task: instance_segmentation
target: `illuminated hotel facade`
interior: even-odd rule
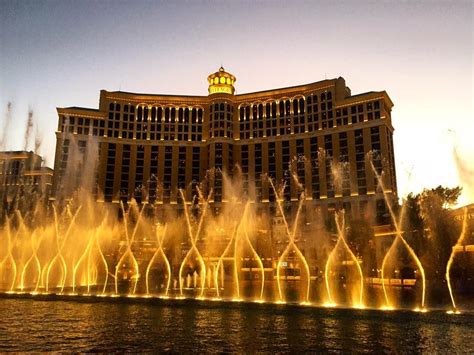
[[[98,201],[116,203],[134,198],[139,202],[160,203],[167,205],[180,204],[179,189],[184,189],[187,201],[192,198],[197,183],[207,179],[209,188],[214,190],[210,201],[217,210],[227,197],[221,171],[232,177],[239,173],[244,196],[264,207],[274,205],[275,197],[266,175],[278,183],[285,182],[284,200],[297,203],[304,185],[306,207],[319,207],[324,210],[344,207],[354,217],[369,210],[382,215],[385,205],[370,162],[366,157],[373,152],[373,165],[382,175],[385,188],[395,202],[397,191],[393,146],[391,112],[393,104],[385,90],[352,95],[343,78],[318,81],[310,84],[236,95],[234,87],[236,78],[222,68],[208,77],[209,91],[207,96],[187,96],[100,91],[99,109],[89,109],[77,107],[57,108],[59,119],[56,148],[54,189],[57,194],[66,193],[68,184],[84,174],[85,160],[90,159],[97,162],[91,177],[91,184]]]

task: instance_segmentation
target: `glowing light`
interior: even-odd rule
[[[396,236],[391,246],[383,259],[381,272],[382,280],[382,286],[385,298],[387,304],[391,304],[385,285],[385,281],[384,272],[387,261],[392,252],[394,251],[398,241],[402,241],[403,245],[417,265],[417,266],[420,271],[422,279],[422,291],[421,308],[424,308],[425,303],[426,281],[424,269],[419,259],[414,251],[402,236],[401,226],[403,225],[404,212],[406,207],[406,203],[403,204],[400,214],[400,217],[398,221],[393,210],[391,203],[388,198],[387,194],[387,190],[384,185],[381,177],[378,173],[374,165],[372,159],[370,163],[379,185],[383,191],[383,195],[396,231]]]
[[[464,209],[464,216],[463,220],[461,233],[455,245],[452,249],[452,251],[449,258],[446,269],[446,276],[447,284],[452,304],[454,309],[456,309],[456,305],[452,288],[450,274],[451,267],[454,260],[454,258],[457,252],[457,247],[461,245],[466,235],[468,218],[467,217],[468,211],[467,207],[465,208]]]
[[[210,199],[212,195],[212,188],[209,193],[208,198],[205,200],[203,208],[196,233],[194,234],[192,229],[191,222],[188,210],[185,203],[184,208],[184,212],[187,224],[189,237],[192,245],[182,262],[179,270],[179,274],[180,294],[183,295],[183,287],[184,279],[182,274],[185,266],[193,252],[195,253],[197,258],[200,265],[201,296],[203,296],[205,287],[206,275],[206,266],[203,258],[196,245],[196,241],[197,241],[199,237],[201,232],[204,219]],[[181,195],[183,201],[186,201],[184,193],[182,189],[178,190]],[[202,194],[198,188],[198,192],[202,198]]]
[[[418,307],[413,310],[416,312],[422,313],[426,313],[429,311],[425,308],[420,308]]]
[[[350,256],[357,268],[359,275],[359,304],[363,304],[363,279],[364,281],[362,270],[360,264],[358,260],[351,250],[344,238],[345,230],[345,224],[344,211],[341,211],[339,214],[335,213],[335,220],[338,233],[338,238],[336,244],[332,250],[326,262],[325,269],[325,281],[326,289],[330,303],[334,302],[332,295],[331,290],[329,283],[329,270],[332,263],[333,258],[336,253],[339,246],[342,245],[346,251]],[[340,218],[343,221],[339,221]]]
[[[450,314],[460,314],[462,313],[458,310],[454,309],[455,310],[449,310],[445,313]]]
[[[11,230],[10,220],[7,216],[6,218],[6,222],[7,240],[7,253],[5,257],[0,262],[0,276],[5,264],[6,264],[9,260],[13,270],[13,272],[11,284],[9,289],[11,292],[14,288],[15,283],[17,274],[17,266],[12,252],[14,245],[12,241]]]
[[[331,302],[327,302],[323,304],[323,307],[328,308],[333,308],[337,306],[335,303]]]
[[[139,268],[138,263],[132,251],[131,247],[133,243],[134,239],[136,233],[141,220],[142,215],[145,205],[141,209],[134,228],[131,238],[129,236],[127,219],[127,215],[122,201],[120,202],[123,215],[123,222],[126,239],[126,250],[119,260],[116,266],[115,275],[115,293],[118,293],[118,289],[119,275],[120,268],[123,264],[124,260],[127,256],[130,256],[135,270],[135,274],[130,278],[135,280],[133,288],[132,293],[135,293],[139,277]]]
[[[146,272],[146,291],[148,295],[150,293],[149,288],[149,274],[154,261],[159,256],[161,256],[165,264],[167,273],[167,281],[166,285],[165,294],[166,296],[168,294],[171,280],[172,277],[171,272],[171,267],[169,262],[164,252],[163,247],[163,241],[166,234],[167,225],[165,224],[162,234],[160,235],[158,226],[156,229],[156,235],[158,247],[155,252],[148,265]]]
[[[274,192],[276,197],[275,200],[283,220],[288,238],[289,238],[289,242],[285,249],[279,258],[277,264],[277,283],[279,294],[280,301],[283,301],[283,296],[282,291],[280,274],[281,266],[283,261],[292,249],[298,257],[302,262],[306,272],[307,278],[305,297],[304,301],[309,302],[310,283],[311,281],[309,266],[304,256],[300,250],[295,243],[294,239],[297,231],[298,221],[302,206],[305,199],[304,196],[304,191],[301,196],[295,218],[293,231],[290,232],[289,228],[282,205],[282,201],[281,197],[276,188],[271,178],[269,178],[270,185]]]

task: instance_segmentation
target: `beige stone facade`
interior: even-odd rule
[[[189,200],[195,192],[194,185],[208,177],[208,185],[214,192],[211,200],[217,209],[227,199],[222,172],[232,177],[242,173],[243,196],[262,205],[271,205],[275,198],[267,177],[271,177],[276,183],[287,182],[283,197],[288,201],[298,201],[301,191],[298,181],[304,186],[306,205],[320,207],[324,210],[343,207],[353,216],[370,210],[376,214],[384,214],[383,196],[375,178],[368,155],[374,155],[372,160],[377,171],[382,172],[385,191],[395,200],[397,192],[394,157],[391,111],[393,104],[386,91],[373,91],[353,96],[342,77],[303,85],[243,94],[234,94],[235,77],[222,69],[209,76],[209,96],[162,95],[101,91],[98,110],[76,107],[58,108],[59,120],[57,134],[54,188],[58,194],[67,194],[86,180],[99,201],[116,203],[133,197],[140,202],[178,204],[179,198],[178,189],[184,189]]]

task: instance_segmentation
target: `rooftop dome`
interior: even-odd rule
[[[218,93],[224,93],[233,95],[235,91],[234,84],[236,80],[235,76],[225,71],[225,69],[221,66],[218,71],[208,76],[208,80],[209,86],[208,90],[210,95]]]

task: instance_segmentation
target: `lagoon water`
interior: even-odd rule
[[[440,310],[421,313],[410,311],[391,311],[340,309],[329,309],[306,306],[199,301],[192,300],[176,301],[163,300],[143,302],[131,300],[78,301],[74,300],[38,300],[15,298],[2,298],[0,302],[0,351],[101,351],[218,352],[325,352],[329,351],[344,352],[433,353],[474,352],[474,313],[469,312],[451,316]]]

